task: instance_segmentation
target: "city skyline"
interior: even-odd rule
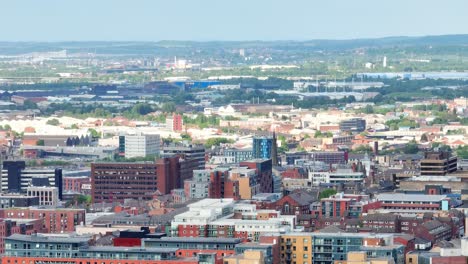
[[[439,1],[379,1],[361,0],[352,2],[335,0],[317,3],[309,1],[297,0],[291,2],[277,1],[255,1],[254,3],[244,0],[233,2],[220,2],[212,0],[205,0],[200,2],[162,1],[149,1],[143,0],[136,3],[127,1],[95,1],[66,2],[50,0],[40,1],[23,0],[3,3],[3,12],[0,21],[4,26],[0,41],[144,41],[177,40],[209,41],[282,40],[344,39],[375,38],[394,36],[418,36],[468,33],[464,26],[468,21],[464,13],[468,6],[468,2],[456,0],[447,5]]]

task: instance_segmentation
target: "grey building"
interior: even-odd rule
[[[340,122],[339,126],[341,131],[344,132],[354,132],[358,133],[362,132],[366,130],[366,122],[364,119],[360,118],[351,118],[353,119],[344,120]]]

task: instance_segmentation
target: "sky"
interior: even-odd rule
[[[373,38],[391,36],[412,36],[458,34],[468,34],[468,0],[272,0],[89,0],[0,0],[0,41],[139,41],[184,40],[204,41],[219,40],[297,40]]]

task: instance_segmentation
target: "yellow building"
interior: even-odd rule
[[[368,259],[367,256],[366,252],[349,252],[347,255],[347,260],[336,260],[335,259],[334,264],[393,264],[394,262],[395,261],[391,258],[387,259],[382,259],[378,258],[374,259]]]
[[[255,177],[255,175],[256,171],[252,169],[249,169],[241,167],[233,169],[229,172],[231,176],[229,176],[232,181],[238,181],[239,185],[239,194],[241,199],[244,200],[248,200],[252,199],[252,196],[256,195],[259,191],[259,186],[258,184],[251,186],[251,177]]]
[[[281,263],[289,263],[312,264],[312,238],[310,234],[304,233],[292,233],[288,234],[282,235],[280,249],[280,253]]]
[[[419,256],[419,254],[414,252],[408,252],[405,257],[406,257],[405,263],[418,264]]]
[[[225,264],[262,264],[264,263],[264,259],[263,252],[259,251],[251,250],[247,250],[242,254],[224,257],[223,262]]]

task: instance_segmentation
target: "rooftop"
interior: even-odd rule
[[[182,242],[201,243],[234,243],[236,244],[241,243],[241,240],[237,238],[223,238],[203,237],[162,237],[157,239],[151,238],[146,238],[142,239],[143,241],[152,242]]]
[[[411,202],[415,201],[430,202],[438,202],[448,197],[445,195],[433,195],[417,194],[413,194],[391,193],[383,193],[381,194],[377,194],[376,198],[380,201],[398,201]]]
[[[39,234],[35,235],[30,235],[14,234],[9,237],[6,239],[14,240],[30,242],[40,242],[61,243],[86,243],[90,240],[90,236],[86,236],[64,235],[56,235],[58,234],[50,235]]]
[[[175,252],[179,249],[177,248],[151,248],[129,247],[124,247],[104,246],[93,246],[86,248],[82,248],[81,251],[102,252],[119,252],[126,251],[124,252],[145,253],[143,252],[152,253],[170,253]]]

